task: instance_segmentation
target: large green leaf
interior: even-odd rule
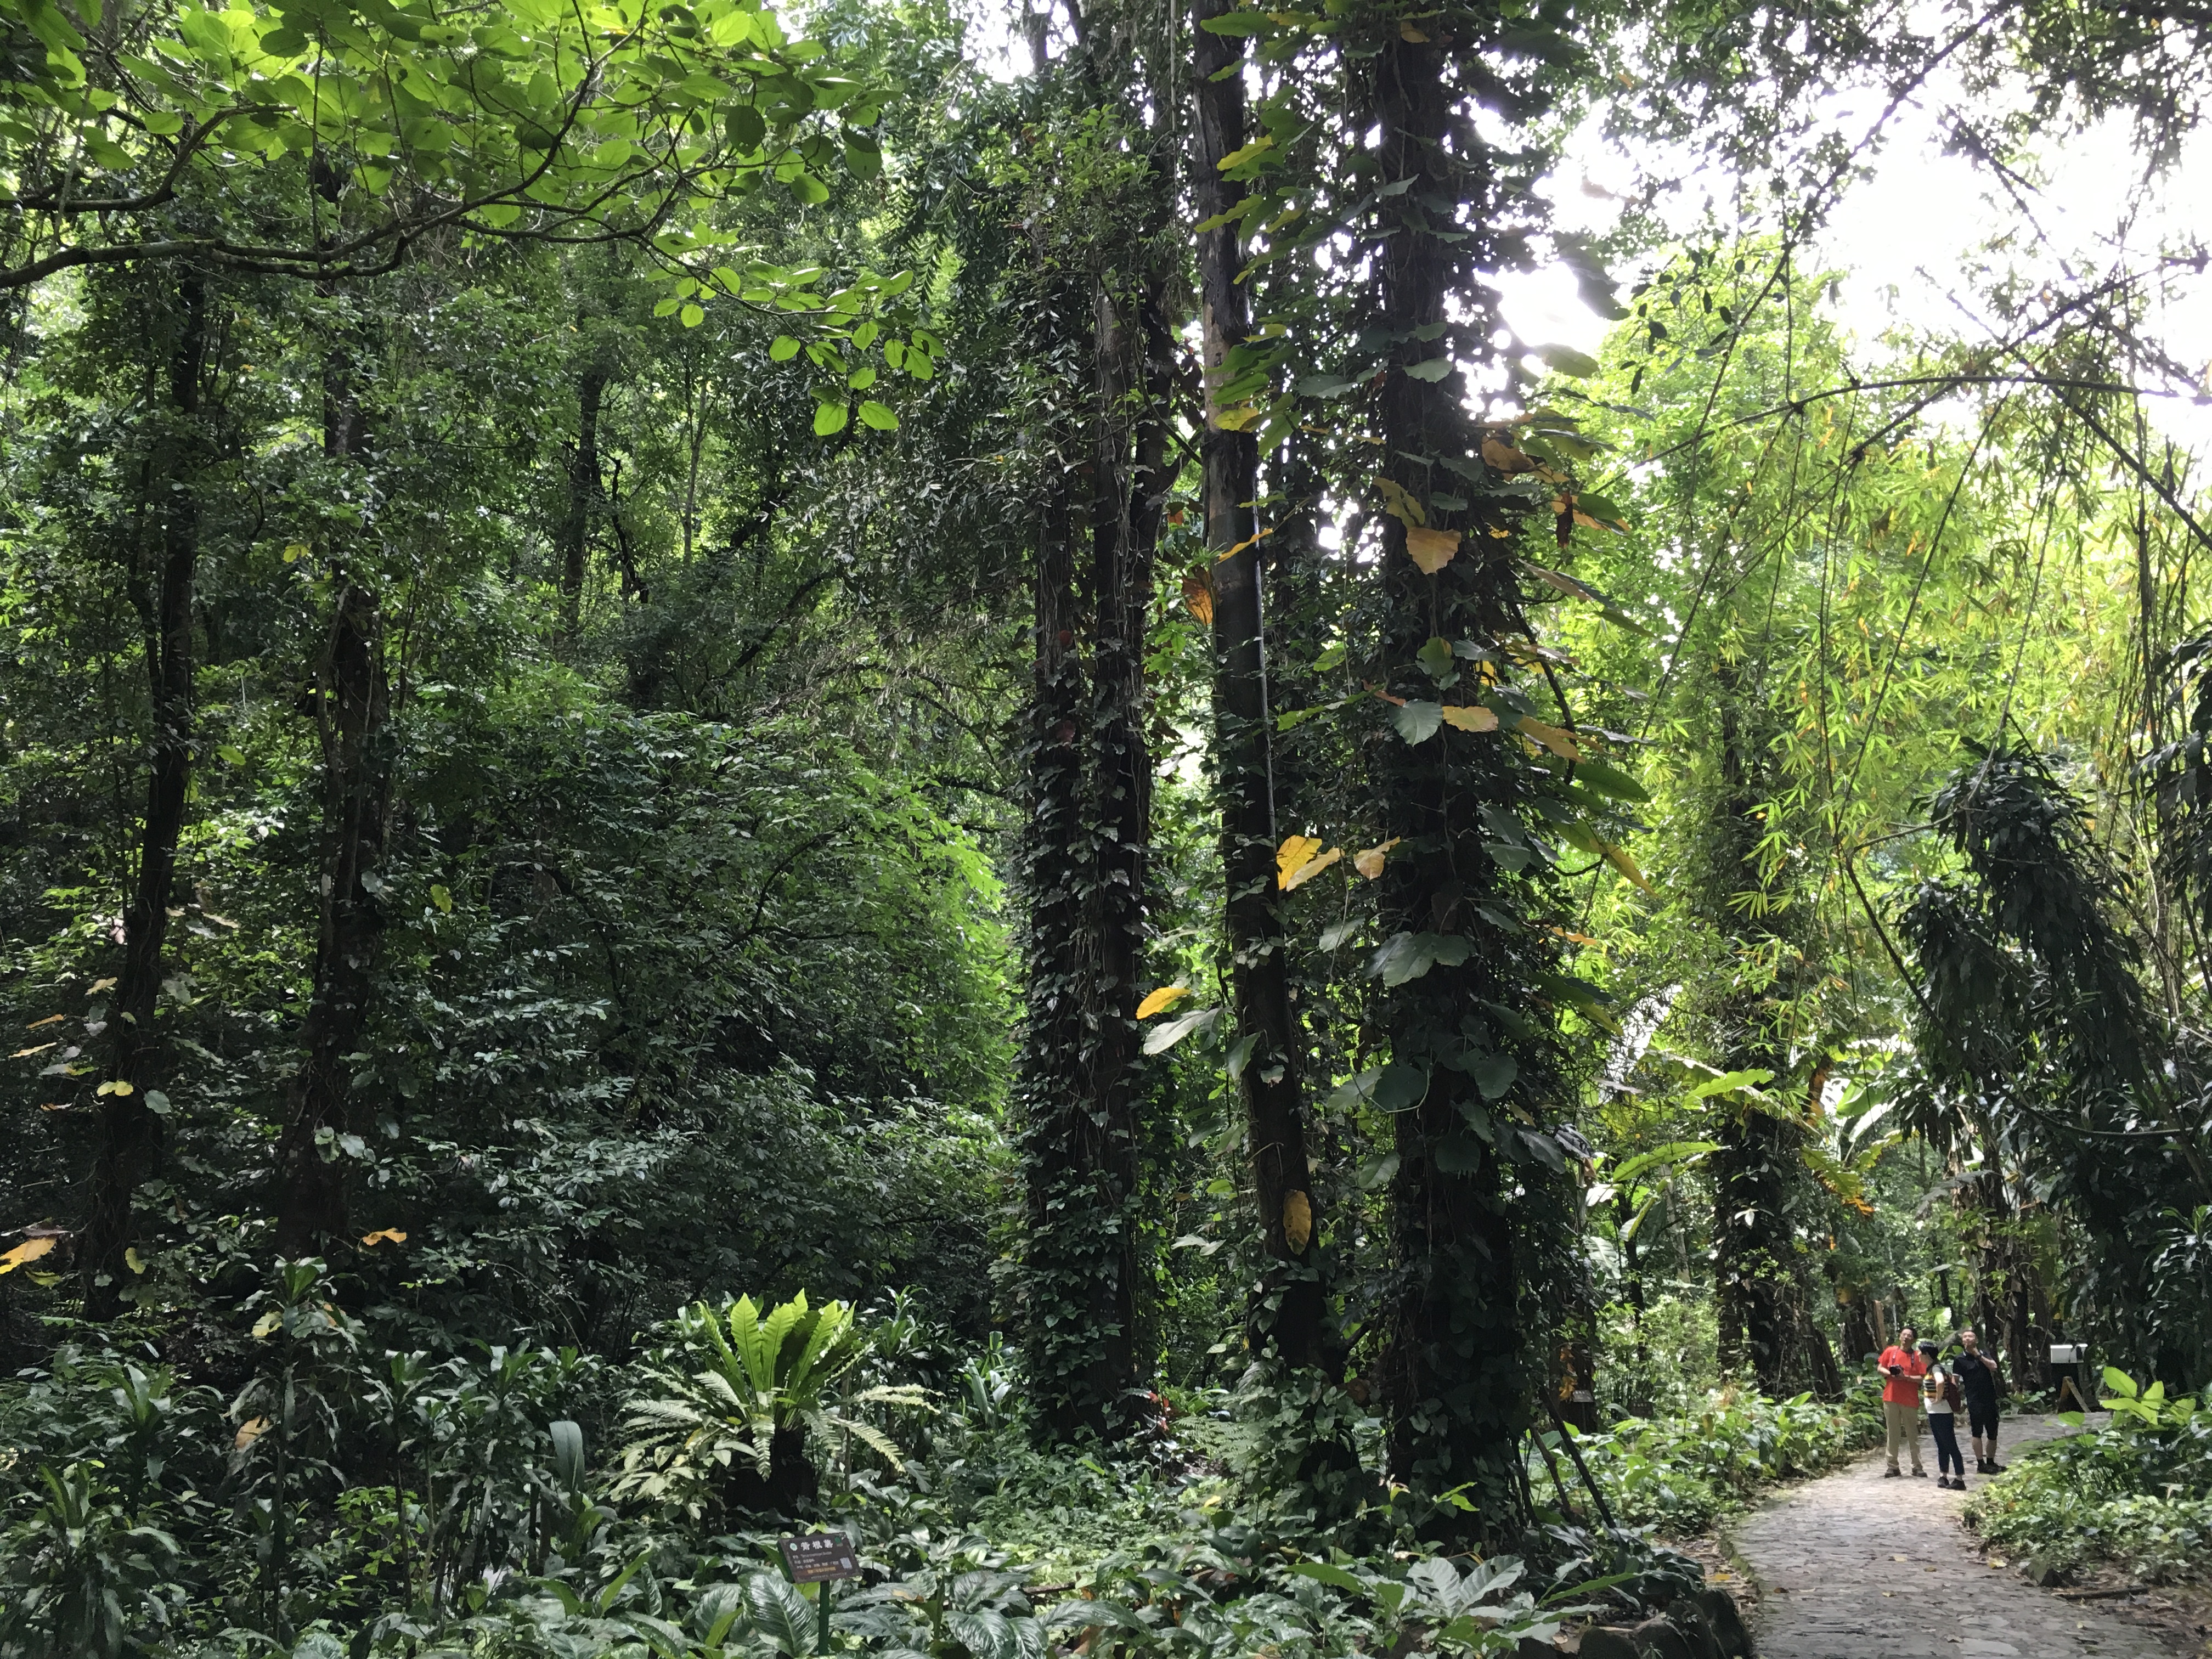
[[[1381,978],[1386,989],[1425,976],[1435,964],[1457,965],[1465,962],[1471,950],[1471,941],[1462,936],[1420,933],[1401,933],[1384,943],[1375,953],[1369,964],[1369,974]]]

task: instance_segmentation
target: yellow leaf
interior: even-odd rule
[[[264,1340],[275,1333],[282,1325],[282,1314],[275,1310],[268,1310],[258,1319],[252,1328],[251,1334],[257,1339]]]
[[[234,1449],[245,1451],[271,1426],[271,1419],[266,1416],[257,1416],[240,1426],[234,1438]]]
[[[1486,463],[1498,471],[1510,473],[1528,471],[1535,467],[1536,463],[1525,454],[1492,436],[1485,436],[1481,447],[1482,457]]]
[[[26,1030],[35,1030],[63,1021],[67,1017],[60,1012],[29,1024]]]
[[[1294,890],[1342,858],[1343,853],[1341,848],[1334,848],[1307,861],[1287,877],[1279,878],[1279,885],[1285,891]]]
[[[1249,404],[1243,404],[1219,410],[1216,417],[1216,424],[1221,429],[1232,432],[1240,432],[1262,420],[1267,413],[1266,410]]]
[[[1409,557],[1424,574],[1434,575],[1455,556],[1462,538],[1461,532],[1409,526],[1407,532],[1407,548]]]
[[[1573,735],[1561,728],[1524,717],[1520,720],[1517,729],[1521,733],[1560,758],[1572,762],[1581,759],[1581,753]]]
[[[1376,479],[1376,486],[1385,498],[1387,514],[1399,519],[1410,528],[1426,525],[1425,512],[1419,501],[1393,480],[1384,477]]]
[[[1312,1210],[1308,1194],[1303,1191],[1292,1190],[1285,1195],[1283,1206],[1283,1219],[1285,1241],[1293,1254],[1303,1254],[1311,1238],[1313,1227]]]
[[[1525,567],[1541,580],[1568,597],[1589,602],[1603,604],[1602,599],[1596,592],[1565,574],[1530,562]]]
[[[45,1052],[55,1047],[56,1043],[51,1042],[46,1043],[26,1048],[15,1051],[9,1056],[13,1058],[21,1058],[33,1056]]]
[[[4,1273],[26,1264],[40,1259],[52,1253],[57,1246],[58,1239],[52,1235],[29,1238],[0,1255],[0,1273]]]
[[[146,1271],[148,1264],[145,1259],[135,1247],[126,1248],[125,1258],[126,1265],[133,1273],[143,1273]]]
[[[1202,624],[1210,627],[1213,622],[1214,601],[1212,586],[1209,573],[1194,570],[1185,574],[1182,582],[1182,592],[1187,605],[1192,613]]]
[[[88,992],[88,996],[96,995],[103,992],[113,988],[118,982],[116,979],[109,977],[98,979],[92,984]]]
[[[1427,44],[1431,38],[1409,21],[1401,20],[1399,26],[1399,30],[1401,40],[1413,44]]]
[[[1188,988],[1179,985],[1169,985],[1158,988],[1144,998],[1136,1009],[1135,1018],[1143,1020],[1163,1011],[1189,994]]]
[[[1631,856],[1626,850],[1610,843],[1601,842],[1601,853],[1619,872],[1639,889],[1646,892],[1652,891],[1650,883]]]
[[[1389,849],[1398,844],[1401,838],[1394,837],[1379,845],[1361,851],[1353,857],[1354,866],[1360,875],[1370,880],[1377,879],[1384,868],[1386,855]],[[1446,717],[1449,718],[1450,709],[1446,709]]]
[[[404,1243],[409,1236],[404,1231],[395,1229],[384,1229],[365,1235],[362,1241],[364,1247],[373,1247],[380,1242],[390,1242],[395,1243]]]
[[[1323,844],[1321,839],[1292,834],[1285,838],[1278,849],[1279,886],[1287,888],[1293,875],[1318,854]]]
[[[283,551],[283,561],[287,563],[293,563],[309,556],[310,549],[306,544],[295,543],[286,546]]]
[[[1271,526],[1259,530],[1254,536],[1239,542],[1218,556],[1217,563],[1233,557],[1266,538],[1276,533],[1275,527]]]
[[[1472,732],[1495,731],[1498,725],[1498,716],[1492,709],[1480,705],[1444,705],[1442,709],[1442,717],[1445,722],[1457,729]]]

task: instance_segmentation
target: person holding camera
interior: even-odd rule
[[[1986,1474],[2002,1474],[2004,1467],[1997,1461],[1998,1404],[2002,1379],[1995,1360],[1979,1350],[1976,1331],[1967,1328],[1959,1334],[1963,1352],[1954,1364],[1967,1412],[1978,1473]]]
[[[1886,1478],[1899,1478],[1899,1450],[1910,1446],[1911,1474],[1925,1479],[1919,1446],[1919,1423],[1921,1409],[1921,1379],[1927,1374],[1927,1363],[1915,1349],[1915,1330],[1908,1325],[1900,1329],[1897,1342],[1882,1351],[1876,1367],[1884,1378],[1883,1400],[1887,1452]]]

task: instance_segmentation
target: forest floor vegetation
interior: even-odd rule
[[[130,1351],[68,1346],[0,1388],[0,1652],[160,1656],[629,1655],[671,1659],[817,1659],[817,1609],[776,1565],[780,1534],[826,1525],[854,1539],[866,1576],[834,1599],[832,1651],[1031,1659],[1108,1627],[1127,1654],[1331,1654],[1421,1644],[1449,1653],[1504,1652],[1588,1621],[1630,1623],[1707,1588],[1702,1563],[1674,1546],[1768,1483],[1823,1468],[1864,1441],[1864,1407],[1715,1392],[1695,1416],[1630,1423],[1577,1439],[1586,1483],[1555,1435],[1526,1442],[1535,1528],[1468,1555],[1429,1542],[1443,1509],[1377,1482],[1349,1505],[1249,1477],[1251,1401],[1220,1389],[1156,1397],[1148,1425],[1117,1449],[1040,1449],[1017,1360],[996,1341],[973,1350],[894,1303],[864,1317],[839,1303],[689,1309],[627,1364],[529,1348],[444,1361],[389,1350],[332,1300],[315,1264],[295,1264],[245,1308],[252,1375],[218,1389],[149,1342]],[[795,1427],[811,1455],[781,1516],[774,1498]],[[1370,1468],[1379,1424],[1364,1419],[1352,1437]],[[1605,1496],[1618,1526],[1596,1518],[1589,1482]]]

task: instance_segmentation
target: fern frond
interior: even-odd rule
[[[906,1467],[902,1454],[896,1443],[873,1425],[859,1419],[839,1416],[832,1419],[839,1427],[884,1457],[896,1471],[904,1474]]]
[[[878,1385],[848,1396],[850,1403],[889,1405],[906,1408],[936,1411],[939,1408],[932,1404],[927,1390],[919,1384]]]

